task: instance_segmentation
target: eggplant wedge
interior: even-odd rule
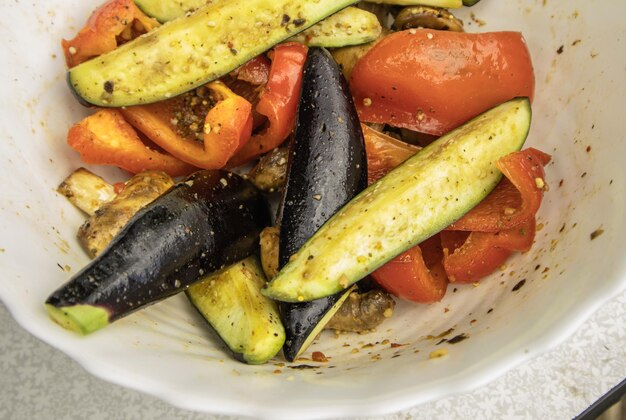
[[[92,332],[143,307],[182,291],[208,273],[222,269],[247,257],[257,250],[260,231],[269,224],[270,218],[266,201],[252,185],[237,175],[224,171],[200,171],[178,184],[134,215],[99,256],[48,297],[45,303],[51,318],[65,328],[84,334]]]
[[[303,75],[302,90],[294,138],[290,145],[286,184],[279,212],[280,237],[279,246],[279,267],[286,265],[293,254],[337,211],[367,186],[367,163],[363,135],[348,85],[338,65],[326,50],[312,47],[309,52]],[[301,354],[323,328],[350,293],[345,291],[338,294],[307,303],[281,303],[281,314],[286,333],[286,339],[283,351],[286,359],[292,361]]]

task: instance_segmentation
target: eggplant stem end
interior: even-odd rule
[[[109,324],[109,314],[104,308],[88,305],[79,305],[63,307],[56,307],[50,304],[45,304],[47,311],[52,320],[64,328],[73,331],[82,335],[86,335],[102,328]]]

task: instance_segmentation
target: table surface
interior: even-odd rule
[[[449,397],[428,403],[385,417],[389,419],[424,418],[470,419],[495,418],[535,419],[539,418],[562,419],[574,417],[626,377],[626,291],[606,304],[589,319],[568,339],[551,351],[534,358],[487,385],[469,393]],[[103,381],[89,374],[70,358],[30,335],[13,320],[5,306],[0,303],[0,419],[6,420],[35,418],[40,419],[157,419],[165,418],[188,419],[225,419],[230,417],[197,413],[176,408],[156,398]]]

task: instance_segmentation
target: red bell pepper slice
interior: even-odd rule
[[[522,35],[516,32],[466,33],[420,29],[413,29],[389,34],[369,50],[356,64],[351,74],[350,85],[361,121],[388,124],[438,136],[450,131],[483,112],[503,102],[519,96],[532,98],[534,90],[534,75],[530,55]]]
[[[225,166],[229,159],[250,139],[252,131],[252,106],[247,100],[233,93],[226,85],[219,81],[210,83],[206,87],[212,91],[220,98],[216,105],[210,109],[205,118],[204,127],[203,141],[199,142],[193,139],[183,138],[177,131],[173,121],[176,117],[177,105],[177,98],[146,105],[127,107],[121,110],[126,119],[155,143],[174,156],[183,161],[198,167],[206,169],[219,169]]]
[[[148,32],[159,25],[158,21],[147,16],[136,6],[132,0],[110,0],[94,11],[85,25],[74,39],[61,41],[68,67],[72,67],[92,58],[113,50],[122,44],[144,33]]]
[[[256,108],[259,113],[267,117],[269,125],[264,131],[253,136],[249,142],[230,160],[229,167],[239,166],[248,162],[256,157],[269,151],[278,146],[287,139],[294,127],[302,80],[302,73],[307,54],[307,47],[298,43],[287,43],[275,46],[268,82]]]
[[[386,290],[397,297],[419,303],[430,303],[439,301],[444,297],[448,283],[448,279],[442,263],[442,248],[438,235],[406,251],[378,269],[371,274],[372,278]]]
[[[446,230],[402,254],[372,273],[372,277],[384,288],[396,296],[416,302],[425,303],[439,301],[443,296],[448,280],[462,283],[475,282],[499,269],[514,251],[527,251],[532,245],[535,234],[535,214],[541,202],[545,188],[543,166],[550,162],[550,156],[538,150],[532,148],[507,155],[498,161],[497,166],[507,176],[486,199],[456,224],[464,227],[469,226],[479,231]],[[403,144],[368,127],[363,126],[368,158],[370,184],[412,155],[416,151]],[[478,228],[487,228],[483,232]]]
[[[83,161],[90,164],[109,165],[114,165],[133,173],[137,173],[147,170],[161,170],[173,177],[187,175],[194,172],[198,169],[174,157],[149,148],[141,140],[131,125],[127,123],[121,113],[114,109],[103,109],[84,119],[70,128],[68,135],[68,144],[74,149],[79,152]]]
[[[260,55],[247,62],[238,69],[236,71],[236,79],[244,81],[253,85],[265,85],[268,81],[271,67],[271,63],[264,55]]]
[[[550,155],[533,148],[529,148],[521,151],[512,153],[499,160],[496,165],[506,177],[489,196],[463,217],[451,225],[446,229],[455,230],[493,232],[509,229],[527,222],[534,217],[540,206],[545,188],[545,176],[544,167],[551,159]]]
[[[443,265],[450,282],[469,283],[477,282],[484,277],[492,273],[500,267],[514,251],[526,251],[530,249],[534,240],[536,223],[534,217],[521,225],[510,229],[495,233],[489,232],[472,232],[468,235],[464,232],[447,231],[441,232],[442,243],[444,248]],[[459,235],[468,236],[464,241],[460,241]]]

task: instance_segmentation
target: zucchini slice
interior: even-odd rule
[[[528,98],[517,98],[491,109],[432,143],[353,199],[320,228],[312,238],[305,243],[264,290],[266,296],[282,301],[299,302],[317,299],[333,294],[348,287],[400,253],[430,237],[461,217],[488,195],[501,179],[502,175],[495,165],[498,159],[521,148],[528,134],[531,118],[531,110]]]
[[[164,23],[186,15],[206,5],[215,3],[215,0],[133,0],[136,5],[147,15],[158,20],[159,22]]]
[[[68,75],[68,83],[79,99],[90,104],[105,107],[117,107],[151,103],[181,94],[224,75],[275,45],[308,28],[330,15],[354,3],[354,0],[216,0],[190,15],[171,21],[116,49],[70,69]]]
[[[262,295],[260,291],[265,284],[266,280],[256,256],[252,256],[235,264],[220,272],[208,276],[188,288],[186,293],[189,300],[221,338],[238,360],[251,364],[262,364],[276,355],[282,347],[285,340],[285,334],[276,303]]]
[[[332,48],[364,44],[372,41],[378,38],[382,31],[382,27],[376,15],[370,12],[354,7],[349,7],[332,15],[315,25],[290,39],[290,41],[294,41],[303,43],[309,46]]]
[[[310,46],[314,46],[331,48],[363,44],[377,39],[382,29],[377,17],[373,13],[354,7],[348,7],[323,20],[310,28],[291,38],[290,41],[300,42]],[[155,18],[163,23],[186,15],[207,4],[215,4],[213,0],[180,0],[176,1],[148,0],[134,0],[138,7],[149,16]]]

